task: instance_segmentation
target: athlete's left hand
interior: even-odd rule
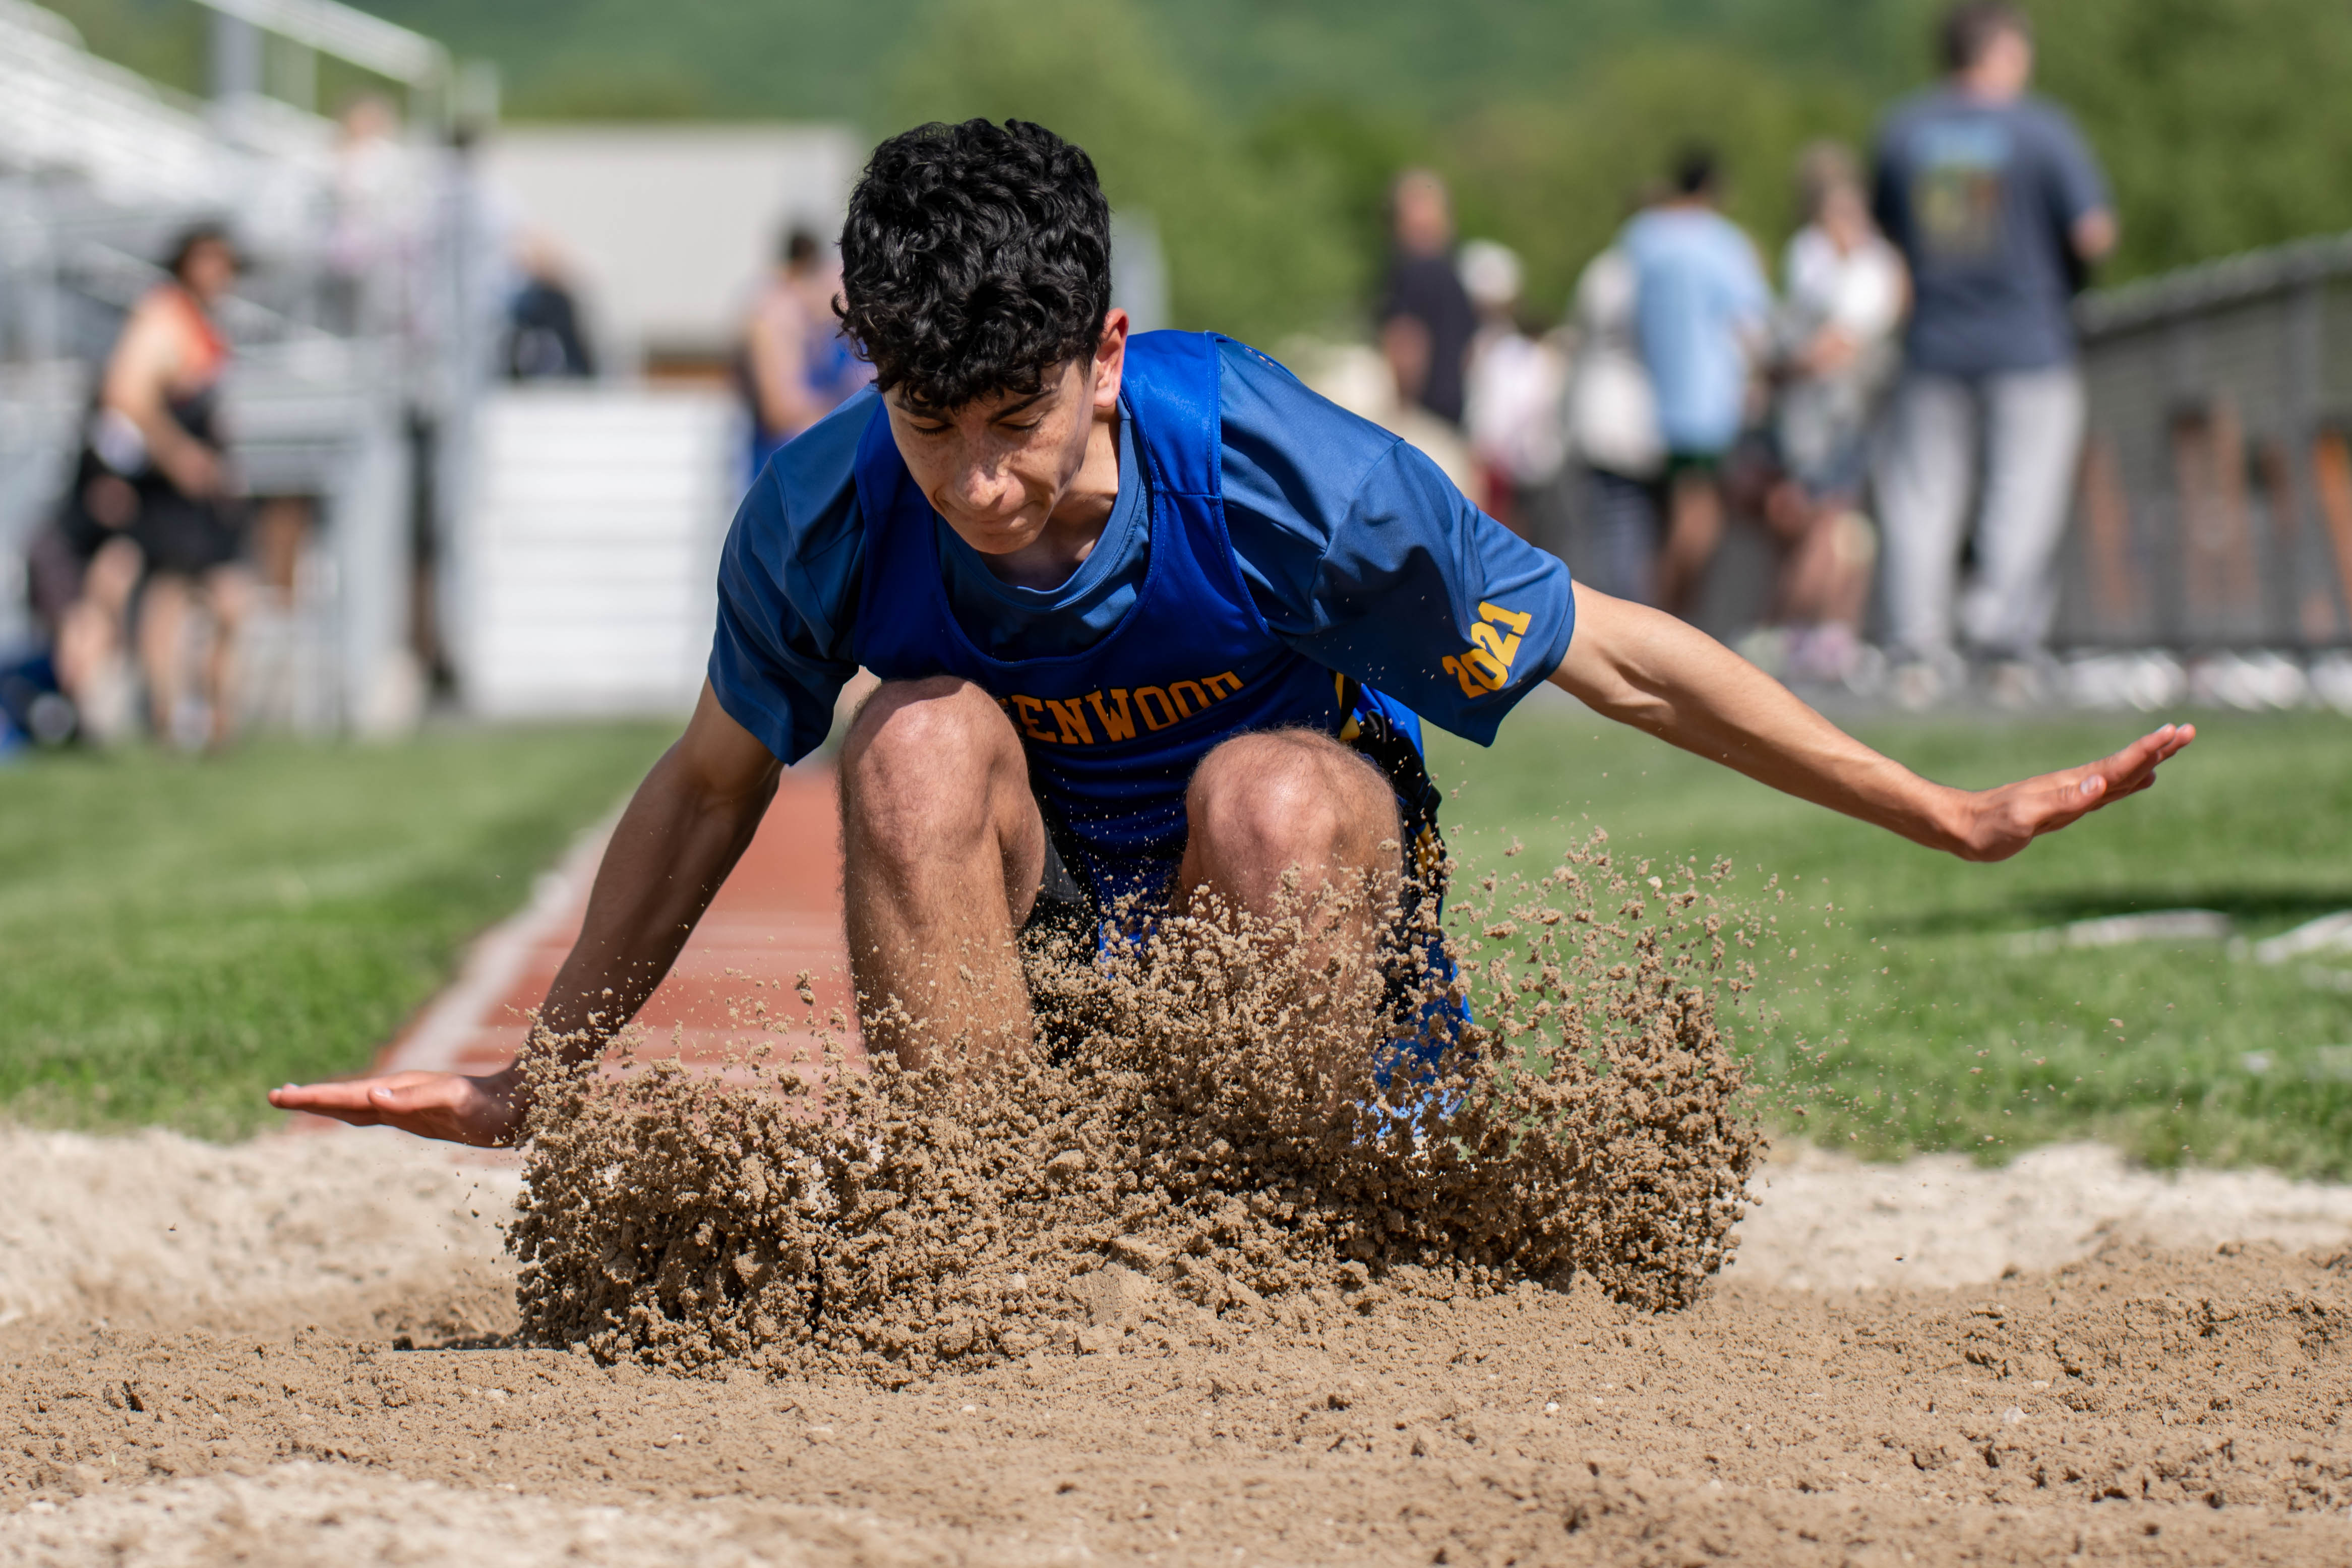
[[[1950,827],[1952,852],[1969,861],[1999,861],[2018,854],[2036,837],[2065,827],[2089,813],[2153,785],[2158,767],[2196,739],[2194,726],[2167,724],[2100,762],[1962,795]]]

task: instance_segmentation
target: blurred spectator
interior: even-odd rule
[[[2069,315],[2069,300],[2091,265],[2113,247],[2116,231],[2101,173],[2067,116],[2054,105],[2025,95],[2034,57],[2027,20],[2011,5],[1970,0],[1948,15],[1942,38],[1947,81],[1895,110],[1880,131],[1874,192],[1876,218],[1909,262],[1916,299],[1906,342],[1906,370],[1894,400],[1875,478],[1887,551],[1885,593],[1893,644],[1906,663],[1896,671],[1897,698],[1924,706],[1954,679],[1953,587],[1969,493],[1982,496],[1975,531],[1976,577],[1958,610],[1960,636],[1996,661],[1995,699],[2031,701],[2041,687],[2039,662],[2057,596],[2052,571],[2083,432],[2085,405]],[[1974,473],[1981,422],[1984,468]]]
[[[327,247],[327,327],[342,333],[383,333],[404,327],[414,305],[407,296],[421,197],[420,171],[411,150],[401,142],[399,113],[388,99],[369,91],[352,97],[341,113],[332,174],[332,213]]]
[[[1613,245],[1587,264],[1577,283],[1571,309],[1573,348],[1566,421],[1570,445],[1584,468],[1591,556],[1586,571],[1594,588],[1648,605],[1656,602],[1655,567],[1659,536],[1659,482],[1665,462],[1654,392],[1641,354],[1637,314],[1637,280],[1633,262],[1622,247]]]
[[[126,655],[126,633],[131,600],[140,577],[143,560],[128,530],[137,515],[137,497],[131,485],[97,455],[95,441],[86,441],[78,461],[75,480],[54,521],[34,536],[27,552],[27,584],[34,616],[49,636],[56,685],[75,707],[78,731],[87,739],[103,742],[119,738],[130,726],[133,689]]]
[[[1470,348],[1465,383],[1465,424],[1482,479],[1480,502],[1490,514],[1527,538],[1529,531],[1521,495],[1556,479],[1565,460],[1565,430],[1562,413],[1567,365],[1557,343],[1528,331],[1517,315],[1521,299],[1521,265],[1516,253],[1495,241],[1475,240],[1463,247],[1459,271],[1481,322]]]
[[[576,302],[557,250],[544,237],[531,236],[525,238],[517,262],[521,280],[509,303],[505,365],[509,379],[516,381],[592,378],[596,374],[595,360],[580,322]]]
[[[787,235],[774,268],[756,297],[747,322],[739,374],[752,417],[751,472],[755,478],[776,450],[866,384],[872,374],[841,333],[834,307],[839,292],[839,268],[836,252],[805,230],[795,228]]]
[[[1798,179],[1807,223],[1790,240],[1784,256],[1784,295],[1776,330],[1779,376],[1772,431],[1780,473],[1763,507],[1765,521],[1784,551],[1774,617],[1789,633],[1785,667],[1798,679],[1843,681],[1855,674],[1862,654],[1859,633],[1875,547],[1874,532],[1860,509],[1874,419],[1896,364],[1895,333],[1906,310],[1907,285],[1901,258],[1872,225],[1857,162],[1844,145],[1823,141],[1805,149]]]
[[[84,731],[103,740],[125,728],[128,687],[120,671],[123,626],[135,603],[137,639],[154,734],[184,744],[224,743],[234,723],[230,690],[238,627],[249,595],[240,552],[240,510],[234,500],[217,407],[218,384],[229,353],[210,311],[234,281],[238,261],[225,231],[205,225],[186,232],[170,258],[170,276],[134,307],[108,360],[70,492],[55,524],[34,542],[31,563],[35,605],[55,637],[60,687],[79,705]],[[200,691],[190,690],[192,612],[205,610],[211,626]]]
[[[1665,457],[1668,521],[1659,573],[1658,603],[1678,616],[1689,614],[1705,567],[1720,542],[1724,520],[1721,466],[1746,423],[1751,357],[1760,349],[1771,298],[1754,246],[1746,234],[1717,210],[1718,171],[1711,151],[1687,150],[1675,163],[1672,195],[1631,219],[1617,241],[1633,267],[1638,341],[1653,390]]]
[[[1446,187],[1433,171],[1412,168],[1399,175],[1391,190],[1392,246],[1379,312],[1381,349],[1394,375],[1402,399],[1458,427],[1464,417],[1467,355],[1477,327],[1477,317],[1451,254],[1454,228]]]

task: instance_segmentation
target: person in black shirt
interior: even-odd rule
[[[1465,360],[1478,324],[1475,310],[1459,277],[1451,253],[1454,231],[1448,195],[1442,181],[1431,171],[1414,169],[1399,175],[1391,195],[1393,245],[1379,313],[1382,351],[1396,378],[1401,399],[1458,426],[1464,417]]]
[[[594,357],[581,322],[577,303],[556,251],[544,240],[534,238],[527,242],[519,259],[522,280],[508,306],[507,374],[510,380],[588,379],[597,374]]]

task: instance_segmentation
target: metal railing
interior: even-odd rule
[[[2308,651],[2352,645],[2352,236],[2315,238],[2198,267],[2086,297],[2077,308],[2091,415],[2074,526],[2065,554],[2059,640],[2074,647],[2165,647],[2193,651],[2251,647]]]

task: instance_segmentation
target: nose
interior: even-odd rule
[[[957,510],[976,520],[992,520],[1012,515],[1021,510],[1024,492],[1016,477],[1002,462],[982,460],[966,463],[948,484],[948,498],[955,503]]]

